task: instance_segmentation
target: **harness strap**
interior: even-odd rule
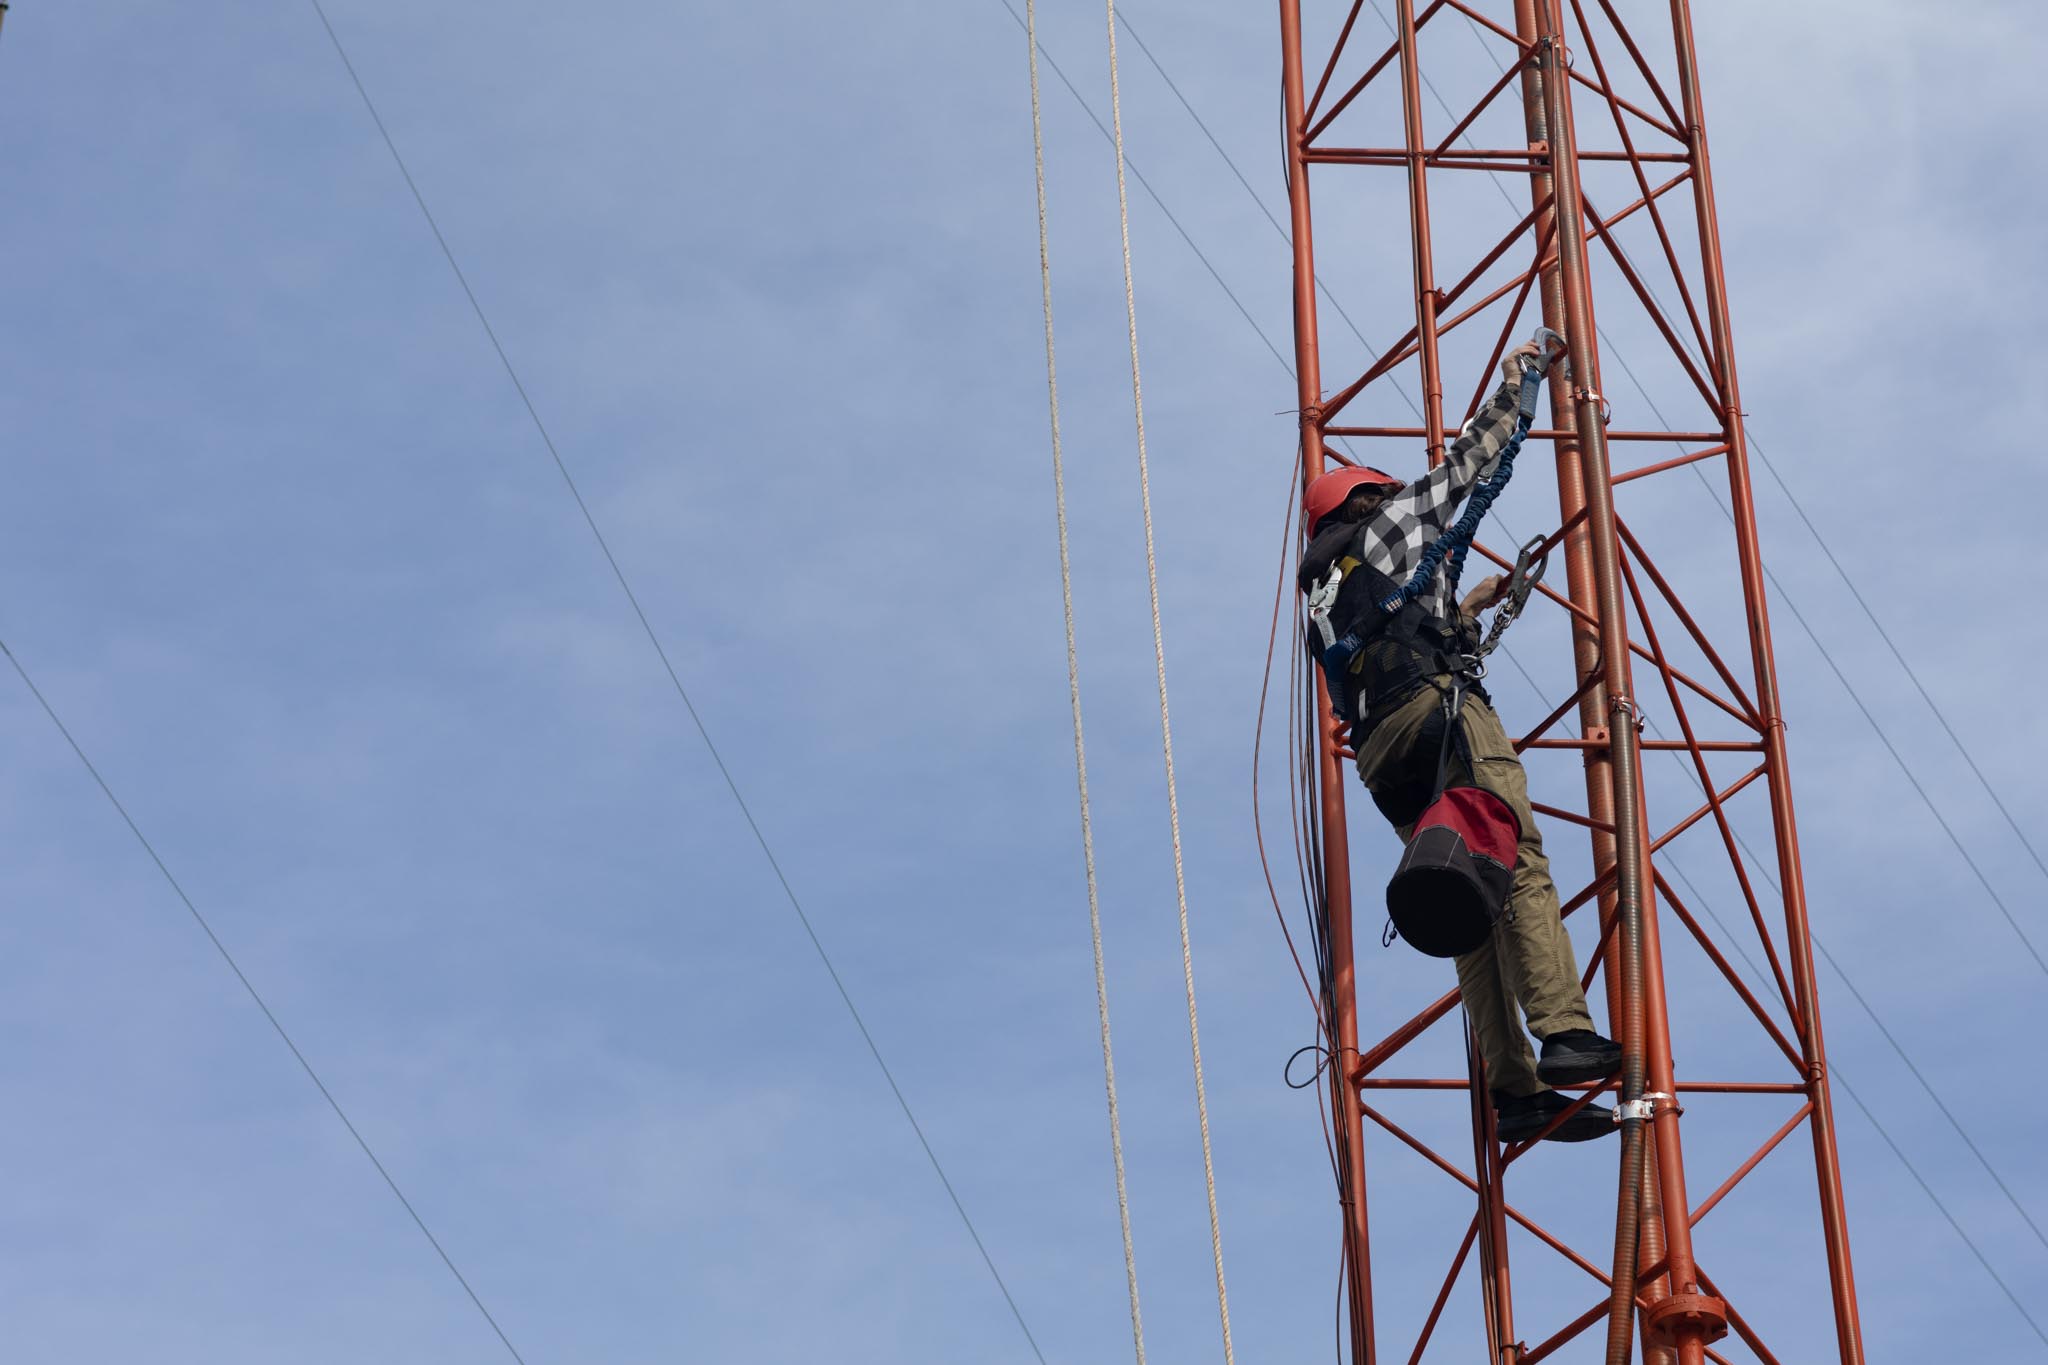
[[[1354,663],[1370,641],[1367,634],[1356,628],[1314,653],[1324,669],[1333,712],[1338,720],[1348,723],[1362,718],[1347,713],[1346,703],[1354,686],[1351,675]],[[1426,677],[1441,673],[1453,674],[1475,684],[1485,670],[1473,667],[1486,651],[1470,654],[1456,650],[1454,642],[1419,638],[1413,632],[1398,637],[1418,658],[1413,683],[1418,687]],[[1317,623],[1326,639],[1334,634],[1334,628],[1323,621]],[[1387,622],[1382,629],[1400,629],[1398,622]]]
[[[1319,655],[1334,648],[1338,641],[1329,617],[1342,585],[1344,574],[1341,566],[1333,565],[1329,575],[1312,590],[1308,598],[1308,615],[1320,635],[1322,643],[1318,651]]]
[[[1442,705],[1445,722],[1430,799],[1425,806],[1432,805],[1443,796],[1447,786],[1455,737],[1459,730],[1466,689],[1462,678],[1454,674],[1450,691],[1444,695]]]
[[[1328,576],[1313,589],[1308,598],[1308,615],[1320,638],[1321,644],[1313,651],[1325,671],[1326,685],[1333,713],[1340,722],[1352,719],[1345,715],[1346,677],[1352,660],[1363,646],[1363,641],[1355,630],[1339,638],[1329,619],[1345,577],[1341,565],[1333,565]]]

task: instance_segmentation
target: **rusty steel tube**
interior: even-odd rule
[[[1599,675],[1600,643],[1591,623],[1595,613],[1590,539],[1584,525],[1585,497],[1568,366],[1553,365],[1548,376],[1561,525],[1572,528],[1559,541],[1571,604],[1580,610],[1571,616],[1574,675],[1583,686],[1579,706],[1582,738],[1589,738],[1606,725],[1606,692]],[[1606,830],[1595,829],[1591,839],[1595,876],[1604,876],[1614,863],[1612,796],[1607,773],[1612,761],[1602,752],[1588,750],[1585,762],[1589,820]],[[1549,145],[1548,118],[1544,110],[1543,71],[1529,64],[1522,75],[1527,136],[1532,147]],[[1544,324],[1563,335],[1569,324],[1559,274],[1554,259],[1541,277],[1541,308]],[[1555,239],[1556,220],[1550,174],[1543,172],[1531,177],[1531,194],[1537,213],[1533,226],[1538,243]],[[1609,948],[1606,975],[1610,1019],[1620,1019],[1619,960]],[[1525,42],[1536,40],[1535,0],[1516,0],[1517,29]],[[1613,915],[1613,899],[1610,893],[1601,897],[1603,929]]]
[[[1666,1259],[1663,1204],[1658,1183],[1651,1175],[1657,1164],[1655,1135],[1645,1134],[1648,1149],[1636,1195],[1638,1203],[1637,1252],[1638,1265],[1656,1266]],[[1675,1358],[1669,1350],[1652,1340],[1648,1319],[1639,1323],[1644,1365],[1672,1365]],[[1653,1277],[1651,1283],[1643,1286],[1639,1296],[1653,1305],[1670,1294],[1662,1277]]]
[[[1670,1093],[1671,1067],[1649,903],[1648,860],[1637,726],[1611,479],[1594,347],[1589,274],[1561,11],[1556,0],[1544,0],[1535,14],[1544,111],[1550,142],[1553,200],[1559,226],[1557,272],[1565,311],[1580,461],[1606,703],[1615,852],[1615,896],[1622,975],[1623,1040],[1623,1147],[1616,1216],[1614,1290],[1610,1310],[1607,1355],[1611,1365],[1625,1365],[1631,1355],[1641,1231],[1642,1183],[1649,1168],[1648,1124],[1636,1108],[1646,1093]],[[1668,1105],[1659,1115],[1656,1172],[1667,1207],[1686,1208],[1675,1118]],[[1673,1285],[1687,1284],[1692,1277],[1689,1229],[1668,1227],[1666,1265]],[[1677,1340],[1680,1365],[1696,1365],[1705,1358],[1697,1332]]]
[[[1343,769],[1338,754],[1339,739],[1326,686],[1319,669],[1312,669],[1324,875],[1324,909],[1328,927],[1335,1056],[1329,1069],[1343,1180],[1341,1195],[1353,1358],[1356,1365],[1376,1364],[1371,1291],[1369,1227],[1364,1170],[1363,1121],[1352,1070],[1358,1058],[1355,954]],[[1280,0],[1284,100],[1293,273],[1293,309],[1300,432],[1300,481],[1303,488],[1325,469],[1320,363],[1306,144],[1300,0]]]
[[[1718,381],[1737,543],[1766,753],[1767,777],[1800,1027],[1813,1111],[1810,1123],[1839,1352],[1843,1365],[1862,1365],[1864,1356],[1825,1048],[1820,1022],[1811,937],[1790,788],[1788,764],[1741,405],[1689,0],[1670,0],[1681,98],[1692,165],[1706,307],[1716,355],[1706,358]]]
[[[1549,376],[1551,410],[1559,433],[1555,449],[1561,525],[1574,527],[1562,544],[1571,601],[1585,613],[1571,618],[1575,674],[1582,683],[1580,730],[1588,741],[1608,728],[1608,690],[1601,670],[1602,640],[1588,618],[1600,618],[1591,533],[1585,524],[1589,504],[1571,375],[1588,376],[1581,383],[1598,390],[1598,359],[1589,298],[1574,311],[1567,303],[1561,257],[1553,257],[1541,274],[1544,324],[1582,344],[1573,353],[1573,366],[1553,366]],[[1638,1213],[1649,1176],[1643,1137],[1632,1124],[1624,1129],[1617,1194],[1614,1294],[1610,1302],[1609,1361],[1615,1361],[1614,1344],[1621,1341],[1623,1362],[1633,1309],[1634,1266],[1646,1257],[1653,1264],[1664,1256],[1661,1227],[1645,1238]],[[1620,909],[1615,892],[1600,897],[1608,1016],[1630,1057],[1641,1058],[1629,1002],[1640,1000],[1640,990],[1629,988],[1630,973],[1620,934],[1604,933]],[[1588,746],[1584,754],[1589,819],[1604,827],[1590,835],[1596,875],[1605,875],[1616,863],[1614,765],[1612,751]],[[1554,150],[1547,72],[1540,63],[1525,64],[1521,81],[1530,153]],[[1539,171],[1530,178],[1537,243],[1557,240],[1556,175]],[[1536,0],[1516,0],[1517,36],[1531,44],[1542,39]],[[1565,175],[1576,176],[1575,167],[1565,164]]]
[[[1478,1203],[1475,1225],[1480,1252],[1477,1265],[1490,1361],[1511,1365],[1518,1359],[1508,1255],[1507,1219],[1503,1180],[1504,1166],[1497,1133],[1496,1116],[1483,1082],[1484,1066],[1468,1019],[1465,1030],[1468,1073],[1466,1083],[1471,1116]]]
[[[1434,261],[1426,169],[1429,152],[1423,130],[1414,0],[1396,0],[1396,22],[1399,47],[1405,147],[1408,183],[1419,360],[1424,398],[1424,416],[1428,462],[1433,468],[1444,456],[1442,388],[1437,326],[1440,298],[1434,281]]]
[[[1589,741],[1608,728],[1608,690],[1601,666],[1602,641],[1591,621],[1599,616],[1591,534],[1585,523],[1588,505],[1572,375],[1593,376],[1591,387],[1598,388],[1597,350],[1589,357],[1581,345],[1569,366],[1553,366],[1549,376],[1551,412],[1559,433],[1555,449],[1561,525],[1573,527],[1562,543],[1571,603],[1585,612],[1571,620],[1575,675],[1581,682],[1580,721],[1582,737]],[[1632,1125],[1623,1130],[1614,1246],[1615,1290],[1610,1302],[1609,1361],[1616,1338],[1625,1341],[1634,1306],[1630,1292],[1641,1241],[1637,1212],[1647,1170],[1639,1134]],[[1596,875],[1605,876],[1617,862],[1612,750],[1590,747],[1584,751],[1588,818],[1605,827],[1590,834]],[[1600,896],[1604,970],[1609,1019],[1628,1056],[1640,1057],[1627,1002],[1641,994],[1630,990],[1621,934],[1606,933],[1619,909],[1618,897],[1611,891]],[[1544,324],[1572,339],[1591,343],[1589,301],[1575,312],[1567,304],[1560,258],[1553,258],[1541,275]],[[1547,87],[1549,72],[1539,63],[1524,66],[1522,87],[1530,152],[1554,148]],[[1556,174],[1537,173],[1531,180],[1538,243],[1557,240]],[[1516,0],[1517,35],[1528,44],[1541,40],[1536,0]]]

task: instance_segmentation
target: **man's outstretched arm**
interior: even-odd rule
[[[1536,346],[1529,342],[1509,353],[1502,362],[1504,381],[1450,445],[1444,461],[1401,494],[1414,514],[1437,530],[1450,525],[1457,507],[1476,484],[1489,474],[1513,433],[1517,422],[1520,385],[1525,365],[1537,354]]]

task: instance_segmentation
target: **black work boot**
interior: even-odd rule
[[[1573,1102],[1572,1097],[1552,1090],[1544,1090],[1525,1097],[1512,1097],[1497,1091],[1492,1093],[1496,1109],[1497,1138],[1504,1143],[1523,1142],[1535,1137],[1541,1129]],[[1612,1110],[1590,1102],[1545,1137],[1547,1141],[1582,1142],[1596,1139],[1616,1130]]]
[[[1543,1038],[1537,1070],[1540,1079],[1549,1086],[1566,1085],[1603,1080],[1617,1073],[1622,1066],[1623,1052],[1620,1045],[1590,1030],[1571,1029]]]

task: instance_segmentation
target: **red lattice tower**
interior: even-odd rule
[[[1560,508],[1548,539],[1565,566],[1563,591],[1541,589],[1553,612],[1552,685],[1567,699],[1518,743],[1532,766],[1574,756],[1584,763],[1584,810],[1541,804],[1555,852],[1576,829],[1591,839],[1583,885],[1559,877],[1567,911],[1595,906],[1601,936],[1591,964],[1631,1062],[1610,1097],[1643,1117],[1622,1125],[1619,1190],[1603,1181],[1572,1192],[1589,1216],[1615,1206],[1612,1260],[1587,1256],[1508,1197],[1556,1193],[1525,1172],[1568,1169],[1558,1148],[1501,1148],[1489,1103],[1469,1103],[1469,1169],[1384,1111],[1479,1095],[1476,1059],[1462,1078],[1433,1078],[1412,1064],[1431,1025],[1458,1011],[1455,990],[1390,1014],[1406,1021],[1362,1047],[1345,806],[1348,749],[1317,677],[1312,769],[1327,954],[1331,1070],[1354,1361],[1379,1360],[1376,1336],[1402,1329],[1399,1359],[1422,1360],[1467,1263],[1477,1268],[1491,1361],[1530,1365],[1605,1327],[1610,1362],[1640,1346],[1647,1360],[1779,1359],[1743,1307],[1739,1270],[1759,1258],[1757,1226],[1702,1223],[1793,1132],[1808,1130],[1816,1199],[1768,1212],[1766,1236],[1801,1248],[1814,1284],[1797,1302],[1816,1313],[1827,1295],[1842,1362],[1863,1360],[1806,910],[1689,9],[1585,0],[1390,0],[1391,43],[1357,2],[1280,0],[1304,481],[1346,458],[1331,442],[1395,471],[1423,445],[1435,463],[1451,431],[1483,400],[1502,352],[1541,321],[1568,338],[1570,363],[1550,375],[1550,424],[1534,431],[1508,508],[1525,517],[1552,453]],[[1361,309],[1376,358],[1332,391],[1323,385],[1311,180],[1348,210],[1325,231],[1326,269],[1355,260],[1380,284],[1413,276],[1404,304]],[[1374,1197],[1417,1193],[1368,1181],[1368,1127],[1440,1170],[1453,1215],[1369,1234]],[[1602,393],[1601,338],[1633,336],[1686,395],[1680,424],[1615,417]],[[1676,890],[1668,862],[1678,841],[1709,851],[1744,902],[1747,924],[1714,936]],[[1404,1270],[1466,1228],[1432,1306],[1374,1304],[1372,1261],[1398,1246]],[[1529,1242],[1577,1267],[1587,1292],[1517,1303],[1508,1251]],[[1472,214],[1452,225],[1440,206],[1488,175],[1518,196],[1514,228],[1468,244]],[[1717,1154],[1706,1199],[1688,1190],[1685,1150],[1725,1149],[1737,1095],[1785,1120],[1765,1141]],[[1711,986],[1757,1042],[1746,1053],[1691,1000]],[[1403,190],[1409,233],[1360,231],[1364,209]],[[1386,970],[1386,994],[1443,982],[1412,955]],[[1699,949],[1692,979],[1668,972],[1660,928]],[[1721,519],[1694,478],[1704,471],[1725,491],[1735,554],[1730,574]],[[1414,419],[1375,422],[1367,409],[1386,395],[1404,396]],[[1653,700],[1679,733],[1645,734],[1642,704]],[[1463,117],[1424,118],[1449,88]],[[1754,990],[1732,963],[1729,947],[1758,966]],[[1674,1043],[1707,1074],[1674,1069]],[[1758,868],[1745,861],[1744,825],[1755,832]],[[1447,414],[1446,379],[1468,403]],[[1613,310],[1595,317],[1595,283]]]

